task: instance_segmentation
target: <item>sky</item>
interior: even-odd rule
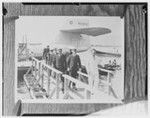
[[[108,46],[106,45],[117,46],[123,46],[124,44],[124,19],[122,19],[119,17],[105,17],[107,16],[102,17],[98,16],[100,17],[95,16],[93,17],[86,17],[82,16],[78,17],[74,16],[70,17],[71,16],[20,16],[18,20],[16,20],[16,36],[17,42],[22,42],[24,36],[24,40],[26,36],[27,41],[31,43],[42,43],[43,46],[45,46],[54,42],[58,34],[60,29],[64,29],[67,27],[66,23],[68,19],[78,19],[88,21],[89,25],[89,27],[100,27],[109,28],[111,31],[111,33],[94,37],[90,36],[90,41],[91,45],[103,45]]]

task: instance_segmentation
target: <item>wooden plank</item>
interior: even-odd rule
[[[14,42],[15,36],[15,20],[11,20],[10,22],[4,23],[4,28],[3,33],[4,31],[3,40],[3,44],[4,42],[3,49],[3,79],[4,84],[3,93],[4,93],[3,96],[4,96],[3,103],[3,114],[6,115],[13,115],[13,108],[15,105],[14,100],[15,102],[15,98],[14,87],[15,87],[14,80],[16,79],[15,77],[15,73],[14,75],[15,71],[15,40]]]
[[[125,71],[125,82],[125,100],[127,101],[133,99],[139,98],[143,98],[143,100],[146,96],[145,94],[146,78],[147,80],[146,73],[146,49],[146,35],[145,26],[146,28],[145,19],[145,14],[144,14],[142,9],[142,5],[130,5],[127,9],[125,16],[125,47],[126,45],[125,50],[126,54],[125,55],[125,64],[126,62]]]
[[[77,84],[78,84],[84,88],[90,91],[92,91],[91,86],[88,85],[72,77],[67,75],[63,75],[64,78],[76,83]]]
[[[115,5],[105,4],[105,5],[100,3],[98,4],[83,4],[83,3],[80,5],[79,6],[72,3],[65,5],[64,3],[63,5],[53,4],[35,5],[26,4],[16,3],[4,3],[4,5],[8,12],[6,15],[9,16],[19,16],[17,15],[26,16],[32,16],[30,15],[38,16],[36,15],[43,16],[49,16],[53,15],[54,16],[58,15],[63,16],[123,16],[124,12],[124,9],[125,5],[121,4],[113,4]]]
[[[3,17],[4,19],[4,23],[6,23],[10,22],[19,18],[18,16],[7,16]]]
[[[83,76],[88,77],[88,75],[79,71],[78,70],[78,74]]]
[[[28,103],[28,104],[26,103],[22,103],[22,115],[25,114],[34,114],[32,113],[39,114],[39,113],[46,114],[65,114],[63,113],[68,114],[88,114],[95,111],[94,106],[97,104],[68,104],[64,103],[60,104],[56,104],[40,103]]]
[[[41,62],[41,65],[55,72],[59,74],[62,74],[62,72],[56,69],[51,67],[45,63],[43,62]]]
[[[101,71],[102,71],[109,73],[113,73],[111,74],[115,73],[113,71],[104,69],[99,67],[98,69]]]
[[[48,81],[47,90],[47,94],[49,97],[50,88],[51,84],[50,86],[51,79],[50,81],[51,77],[50,79],[50,73],[48,69]]]
[[[69,84],[68,80],[64,78],[64,93],[65,95],[63,96],[68,95],[68,91],[69,87],[68,89]]]
[[[42,67],[41,78],[41,88],[45,87],[44,86],[44,71]]]
[[[59,89],[60,91],[59,85],[60,87],[60,78],[61,80],[60,76],[61,77],[59,73],[57,77],[56,80],[57,78],[56,83],[56,99],[59,99],[59,91],[60,93]]]

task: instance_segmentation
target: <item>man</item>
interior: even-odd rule
[[[46,64],[48,64],[48,60],[49,52],[50,51],[49,46],[47,46],[46,50],[45,54],[46,52]]]
[[[43,58],[46,62],[47,64],[48,62],[48,55],[50,48],[49,50],[49,46],[46,47],[48,48],[44,48],[43,54]]]
[[[47,50],[48,49],[44,48],[43,53],[43,59],[46,60],[46,57],[47,53],[46,55]]]
[[[59,48],[58,53],[55,58],[55,62],[54,62],[56,69],[62,72],[63,73],[65,73],[67,68],[66,64],[66,60],[65,56],[62,52],[62,49],[60,49]],[[64,78],[61,78],[62,84],[62,92],[64,92]]]
[[[52,66],[53,68],[53,50],[50,50],[48,57],[48,65]]]
[[[77,55],[76,50],[77,49],[73,49],[72,52],[73,53],[69,56],[68,61],[68,65],[69,75],[77,79],[78,73],[77,74],[78,70],[81,71],[81,63],[79,55]],[[75,83],[73,81],[72,85],[73,89],[77,90]],[[71,83],[70,81],[69,86],[70,88]]]
[[[56,57],[58,53],[57,54],[57,49],[56,47],[53,51],[53,67],[56,68]]]
[[[56,69],[56,57],[58,53],[57,54],[57,49],[55,49],[57,48],[53,49],[52,60],[52,67]],[[54,79],[56,77],[56,73],[52,71],[52,75]]]
[[[66,70],[66,60],[65,56],[62,52],[62,49],[60,49],[59,48],[58,53],[56,56],[54,62],[55,60],[54,64],[55,62],[56,69],[57,69],[62,72],[65,72]]]
[[[72,53],[72,49],[71,48],[67,54],[66,52],[66,62],[68,62],[69,57]]]
[[[68,60],[70,56],[72,53],[72,49],[71,49],[67,52],[66,52],[65,56],[66,58],[67,68],[69,68],[68,65],[69,67],[68,63]],[[68,75],[68,70],[67,73]]]
[[[88,56],[87,65],[86,63],[87,67],[87,72],[89,77],[88,82],[89,80],[89,84],[93,90],[93,92],[99,91],[98,90],[99,78],[98,65],[98,61],[96,57],[96,50],[92,48],[87,51],[89,52],[87,56]],[[91,97],[95,98],[96,94],[92,93],[93,96]]]

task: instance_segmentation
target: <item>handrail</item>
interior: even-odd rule
[[[51,67],[43,62],[40,63],[49,69],[59,74],[62,74],[62,72],[52,67]]]
[[[104,69],[99,67],[98,69],[105,72],[112,73],[113,75],[113,71]]]
[[[42,68],[46,68],[54,72],[59,75],[60,78],[61,76],[64,77],[65,80],[68,80],[73,82],[82,86],[83,89],[84,87],[85,93],[86,94],[88,90],[90,93],[94,91],[93,90],[91,86],[76,79],[68,75],[64,74],[60,71],[50,66],[42,61],[39,60],[32,56],[31,55],[31,59],[33,63],[35,60],[35,64],[32,65],[35,66],[37,68],[38,66],[38,70],[40,68],[41,69]],[[56,87],[58,91],[57,90],[56,97],[59,98],[59,93],[58,93],[60,88],[59,87],[60,82],[59,79],[55,79],[58,80],[56,82],[56,86],[58,87]],[[88,75],[84,73],[80,72],[77,73],[80,74],[82,76],[88,77]],[[44,79],[42,76],[38,78],[43,78]],[[30,71],[32,68],[29,69],[29,70]],[[43,74],[41,73],[43,76],[44,74],[43,72]],[[50,75],[48,78],[49,80]],[[50,89],[46,90],[49,91],[49,90]],[[28,74],[27,72],[26,75]]]
[[[25,74],[26,75],[29,73],[32,68],[31,66]]]
[[[48,65],[41,61],[40,61],[34,57],[31,57],[31,58],[39,63],[40,63],[49,69],[57,73],[62,74],[62,72]]]
[[[31,55],[32,60],[36,61],[38,63],[42,62],[41,61],[32,56]]]
[[[68,75],[64,74],[63,77],[71,81],[76,83],[77,84],[83,85],[81,86],[88,90],[91,91],[92,91],[91,87],[88,85],[72,77]]]
[[[86,77],[90,77],[88,75],[79,71],[78,70],[78,74],[82,75]]]

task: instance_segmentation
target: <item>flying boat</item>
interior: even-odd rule
[[[120,49],[116,47],[116,50],[113,46],[108,49],[107,45],[105,48],[99,48],[98,46],[90,44],[90,38],[92,37],[96,37],[102,35],[106,35],[112,32],[111,29],[104,27],[90,27],[89,22],[88,20],[84,19],[68,19],[62,28],[63,29],[60,29],[53,43],[51,44],[46,43],[49,45],[50,45],[50,49],[58,48],[62,48],[63,50],[67,51],[70,49],[77,49],[77,53],[78,53],[81,59],[81,63],[85,70],[88,68],[87,63],[88,60],[85,60],[89,57],[85,55],[88,54],[91,48],[95,50],[95,56],[96,56],[98,61],[97,63],[99,74],[102,75],[101,78],[105,78],[106,77],[108,72],[110,71],[119,73],[121,69],[121,54],[118,50]],[[111,90],[113,95],[117,98],[123,98],[123,94],[117,89],[120,88],[116,86],[115,83],[118,80],[115,80],[112,86]],[[31,49],[28,49],[30,53],[33,53],[35,57],[42,57],[43,49],[43,47],[41,46],[31,45],[36,47],[41,48],[40,51],[36,52],[36,48],[33,52]],[[28,46],[25,47],[28,48]],[[87,73],[86,70],[85,73]]]

